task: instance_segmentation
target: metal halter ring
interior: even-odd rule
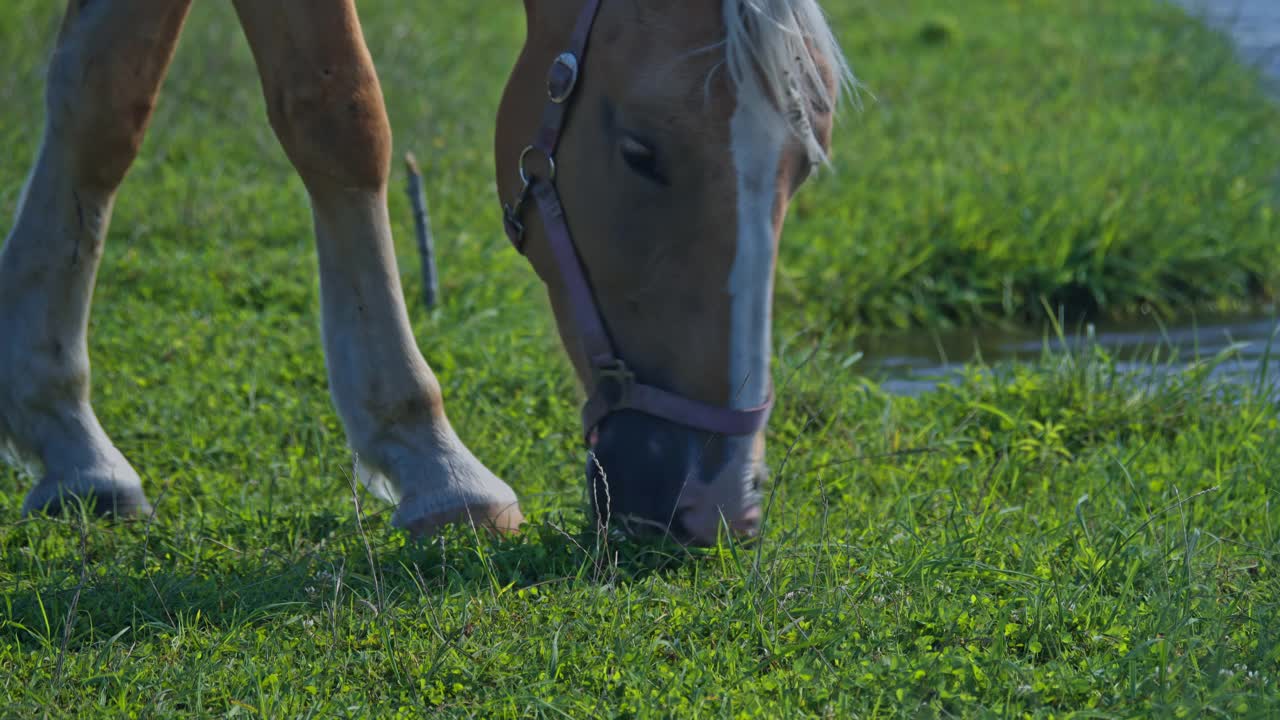
[[[554,158],[532,145],[528,145],[521,153],[519,159],[519,174],[523,183],[527,186],[531,183],[531,175],[527,172],[526,167],[527,160],[531,152],[541,152],[547,161],[549,170],[549,177],[545,178],[549,182],[555,182],[557,170]]]
[[[553,103],[561,104],[567,101],[572,95],[576,86],[579,74],[579,62],[577,56],[571,52],[564,52],[554,60],[548,73],[547,85],[549,98]],[[560,74],[561,67],[568,73]]]

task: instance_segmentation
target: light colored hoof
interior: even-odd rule
[[[373,448],[359,456],[377,461],[357,466],[358,478],[374,495],[398,504],[391,523],[419,538],[433,535],[446,525],[457,524],[503,533],[515,530],[523,521],[517,496],[510,486],[479,462],[442,417],[433,427],[404,431],[406,441]]]
[[[448,525],[462,525],[499,535],[509,534],[517,530],[524,522],[524,517],[517,504],[511,503],[466,506],[453,510],[432,513],[402,526],[416,539],[425,539],[436,535]]]
[[[76,471],[73,478],[51,473],[46,475],[26,496],[22,511],[23,517],[38,513],[56,516],[67,512],[76,513],[82,505],[100,517],[130,518],[145,517],[152,514],[153,510],[142,489],[139,479],[130,469],[130,477],[121,478],[119,471],[109,474],[96,474],[92,471]]]

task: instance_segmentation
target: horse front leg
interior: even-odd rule
[[[92,503],[98,514],[137,515],[151,512],[137,474],[107,436],[90,405],[90,371],[86,335],[91,299],[116,191],[138,151],[189,6],[189,0],[72,0],[68,6],[47,71],[45,131],[39,153],[19,204],[17,218],[0,254],[0,445],[43,471],[24,503],[24,514],[40,510],[57,513],[71,498]]]
[[[523,521],[512,489],[478,462],[456,435],[445,415],[439,383],[419,351],[410,328],[396,265],[386,202],[391,148],[391,136],[378,80],[351,0],[237,0],[235,5],[257,62],[271,125],[310,194],[319,263],[325,353],[332,397],[360,466],[377,472],[377,480],[399,504],[393,523],[423,535],[447,523],[462,522],[510,530]]]

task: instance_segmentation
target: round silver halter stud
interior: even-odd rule
[[[548,155],[543,151],[532,145],[528,145],[521,153],[519,159],[519,174],[522,181],[527,188],[530,185],[532,176],[526,167],[530,155],[535,152],[542,153],[547,162],[549,176],[545,179],[549,182],[554,182],[556,178],[557,169],[554,157]]]
[[[562,104],[570,98],[575,90],[579,74],[579,62],[577,56],[571,52],[564,52],[554,60],[548,73],[547,85],[549,98],[553,103]]]

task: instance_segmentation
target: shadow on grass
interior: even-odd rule
[[[464,528],[453,528],[432,540],[415,541],[390,527],[382,517],[365,518],[363,527],[352,517],[330,513],[269,517],[262,515],[219,518],[215,529],[205,516],[172,522],[134,523],[46,519],[25,520],[0,530],[1,550],[14,551],[9,586],[0,595],[0,637],[75,650],[133,628],[133,635],[175,635],[187,628],[226,629],[284,615],[328,614],[335,605],[363,606],[378,611],[420,607],[419,598],[494,595],[540,586],[626,584],[655,575],[680,573],[708,551],[692,550],[663,538],[632,538],[615,531],[567,530],[558,518],[529,524],[513,536],[493,537]]]

